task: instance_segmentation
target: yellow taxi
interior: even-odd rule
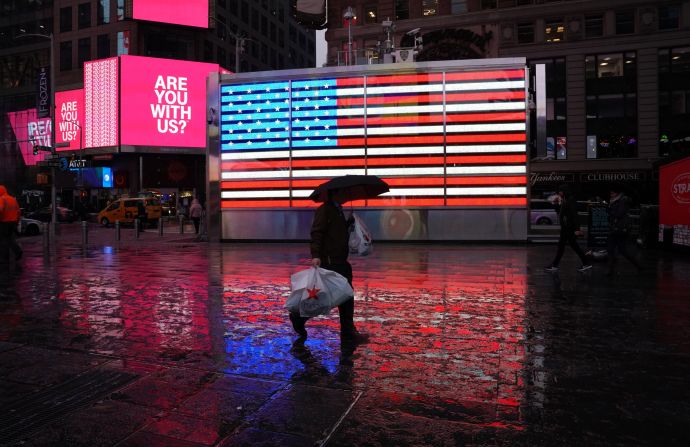
[[[162,208],[159,201],[156,198],[123,198],[115,200],[98,214],[98,222],[105,226],[107,226],[118,221],[121,223],[133,223],[135,219],[139,216],[139,208],[143,205],[145,209],[147,222],[152,223],[156,222],[161,216]]]

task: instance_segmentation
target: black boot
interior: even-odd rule
[[[292,324],[294,331],[299,335],[301,339],[306,339],[308,334],[307,333],[305,326],[306,319],[301,317],[299,314],[290,312],[289,317]]]

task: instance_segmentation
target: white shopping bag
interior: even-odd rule
[[[371,253],[373,250],[371,235],[361,218],[355,214],[352,215],[354,222],[349,239],[349,250],[351,254],[356,254],[361,256],[365,256]]]
[[[346,278],[336,272],[315,267],[291,274],[291,293],[285,305],[290,312],[298,313],[304,317],[311,317],[328,314],[331,309],[343,303],[354,296],[353,290]]]

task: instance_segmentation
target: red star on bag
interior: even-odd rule
[[[306,289],[308,293],[308,295],[307,299],[317,299],[318,301],[318,297],[317,295],[320,290],[315,287],[312,289]]]

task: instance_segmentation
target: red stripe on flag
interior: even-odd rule
[[[466,93],[446,93],[446,102],[478,101],[518,99],[525,99],[525,90],[520,90],[518,91],[498,91],[488,92]]]
[[[370,137],[366,140],[366,144],[373,146],[392,145],[398,145],[402,144],[407,145],[420,144],[424,145],[435,144],[443,144],[443,136],[435,135],[430,136],[415,136],[393,137]],[[338,139],[338,146],[363,146],[365,143],[365,139],[361,138],[355,139]]]
[[[526,133],[512,133],[510,134],[467,134],[459,135],[451,134],[446,136],[446,141],[449,143],[462,143],[497,142],[525,142],[526,138]]]
[[[443,80],[442,74],[433,74],[422,74],[400,75],[372,76],[367,77],[367,86],[389,84],[393,84],[397,85],[404,84],[422,84],[440,82]]]
[[[484,71],[457,73],[446,73],[446,81],[460,81],[483,80],[503,80],[507,78],[517,78],[524,79],[526,71],[517,69],[517,70]]]
[[[448,123],[467,122],[499,121],[524,121],[526,116],[525,112],[497,112],[493,113],[481,113],[459,114],[450,114],[446,116],[446,120]]]
[[[293,179],[292,184],[293,188],[307,188],[316,187],[329,180],[330,179],[309,179],[301,180]]]
[[[367,166],[386,166],[409,165],[435,165],[442,166],[444,162],[444,157],[442,156],[431,157],[427,156],[413,157],[404,157],[397,156],[393,157],[382,158],[370,157],[367,158]]]
[[[250,181],[225,181],[221,182],[221,189],[274,189],[281,188],[286,189],[290,187],[290,180],[252,180]]]
[[[292,168],[317,167],[335,167],[346,166],[350,167],[355,166],[365,167],[365,162],[363,157],[355,158],[356,159],[324,157],[325,158],[313,159],[292,159]]]
[[[243,162],[227,161],[222,163],[220,168],[224,171],[239,171],[255,169],[289,169],[289,160],[274,160],[272,161],[268,160],[266,161],[241,161]]]
[[[486,155],[464,156],[448,156],[445,161],[449,164],[453,163],[462,164],[497,164],[518,163],[522,163],[526,162],[526,155],[521,154],[519,155]]]
[[[283,207],[290,207],[290,201],[288,200],[221,200],[221,208],[260,208]]]
[[[475,177],[447,177],[446,181],[448,185],[482,185],[515,184],[522,185],[526,184],[526,178],[523,176],[491,176],[487,177],[481,176]]]
[[[292,202],[293,207],[308,207],[313,208],[321,205],[321,203],[317,203],[311,200],[294,199]],[[347,206],[360,207],[365,206],[365,200],[358,200],[357,201],[347,202]]]
[[[413,186],[411,185],[420,186],[444,186],[444,177],[425,177],[421,178],[413,177],[406,177],[404,178],[388,178],[382,179],[390,186]]]
[[[357,78],[340,78],[336,80],[336,85],[339,87],[364,86],[364,79],[363,77],[359,77]]]
[[[421,92],[422,93],[411,95],[396,95],[374,96],[368,96],[366,99],[366,105],[405,105],[416,104],[443,103],[444,97],[442,94],[432,93],[428,94]],[[520,100],[525,98],[525,93],[523,89],[519,91],[500,91],[469,93],[447,93],[445,99],[446,103],[456,102],[502,100]],[[338,106],[350,106],[363,105],[365,101],[364,97],[359,96],[355,97],[339,97],[337,101]]]
[[[461,198],[447,197],[447,205],[452,206],[523,206],[527,204],[527,201],[525,197],[504,198]]]
[[[384,207],[391,206],[444,206],[444,198],[412,198],[402,197],[398,198],[394,197],[389,198],[369,199],[368,202],[368,206],[380,206]]]

